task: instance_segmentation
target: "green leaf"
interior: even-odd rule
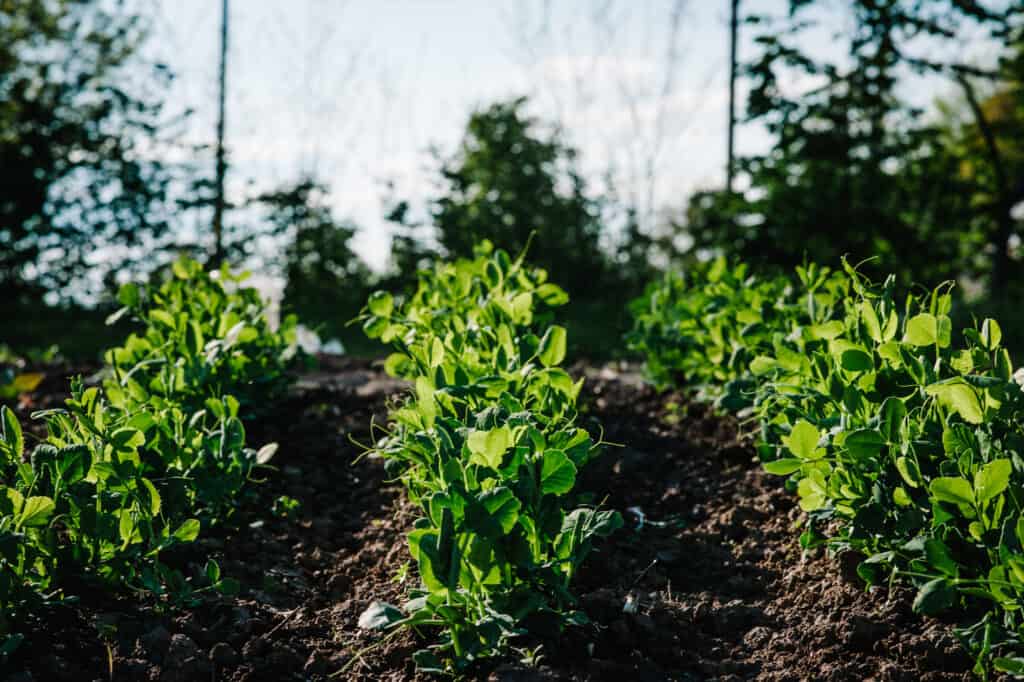
[[[880,430],[887,442],[896,443],[900,441],[900,430],[904,419],[906,415],[906,406],[902,399],[894,397],[889,397],[884,400],[880,409]]]
[[[1013,467],[1010,459],[997,459],[985,465],[974,474],[974,493],[979,504],[982,505],[1001,494],[1008,486]]]
[[[183,257],[176,260],[172,263],[172,271],[176,278],[184,280],[188,280],[192,276],[193,268],[190,268],[191,261],[188,259]]]
[[[862,350],[858,349],[848,349],[842,353],[840,363],[844,370],[854,372],[862,372],[874,370],[874,364],[870,355]]]
[[[143,478],[141,480],[149,495],[150,509],[150,513],[155,517],[160,511],[162,502],[161,497],[152,482],[149,479]]]
[[[871,339],[880,344],[883,340],[881,325],[877,314],[872,303],[866,299],[861,302],[860,308],[861,314],[861,319],[867,332]]]
[[[920,588],[913,602],[913,611],[927,615],[933,615],[952,606],[955,602],[956,595],[955,586],[946,578],[937,578],[928,582]]]
[[[445,663],[432,651],[428,649],[420,649],[413,653],[411,658],[415,665],[417,671],[429,675],[444,675],[448,673]]]
[[[569,302],[569,295],[562,289],[556,285],[551,283],[545,283],[536,289],[537,296],[546,304],[550,306],[559,306]]]
[[[239,594],[241,590],[241,585],[238,580],[230,577],[223,577],[215,585],[216,592],[226,596],[235,596]]]
[[[172,329],[176,329],[176,322],[174,316],[170,313],[161,309],[155,308],[150,310],[149,311],[149,317]]]
[[[51,498],[42,496],[33,496],[25,499],[18,521],[18,526],[25,526],[34,527],[46,525],[55,510],[55,506],[54,502]]]
[[[937,317],[937,345],[941,348],[947,348],[951,345],[952,335],[952,320],[946,315],[941,315]]]
[[[819,471],[814,471],[808,476],[800,480],[797,486],[799,497],[799,504],[802,510],[806,512],[814,511],[824,507],[828,499],[826,485],[823,474]]]
[[[899,318],[895,310],[890,310],[885,326],[882,331],[882,336],[884,341],[889,342],[895,337],[898,330]]]
[[[952,368],[958,373],[962,375],[971,374],[974,368],[974,361],[972,354],[969,350],[961,350],[950,358],[949,363]]]
[[[789,475],[800,469],[802,465],[802,460],[795,458],[782,458],[774,461],[762,463],[764,470],[769,473],[775,475]]]
[[[475,430],[470,432],[467,438],[467,445],[471,454],[470,462],[483,465],[493,469],[499,469],[504,455],[512,445],[512,435],[508,425],[503,426],[486,431]]]
[[[820,459],[824,454],[824,450],[817,448],[820,438],[820,434],[817,428],[805,420],[800,420],[793,428],[789,435],[783,438],[783,441],[793,455],[803,460]]]
[[[400,378],[404,376],[410,365],[410,361],[407,356],[401,353],[392,353],[386,359],[384,365],[385,372],[390,376]]]
[[[20,424],[13,412],[7,406],[0,406],[0,428],[2,428],[2,435],[6,448],[8,457],[15,462],[20,462],[24,452],[24,438]]]
[[[364,333],[370,338],[379,338],[389,326],[389,322],[387,318],[372,315],[364,321],[363,326]]]
[[[993,666],[995,670],[1012,674],[1018,676],[1024,676],[1024,658],[1020,657],[997,657],[993,659]]]
[[[445,350],[444,345],[440,338],[435,336],[432,341],[431,345],[429,361],[429,366],[434,369],[443,363],[445,355]]]
[[[938,324],[936,318],[932,315],[928,313],[922,313],[913,317],[907,322],[903,338],[903,342],[916,346],[927,346],[934,345],[938,339]]]
[[[415,386],[417,399],[417,405],[425,426],[429,428],[433,427],[437,414],[437,404],[435,400],[435,390],[429,379],[423,376],[417,377]]]
[[[126,283],[118,289],[117,299],[120,304],[129,308],[134,308],[139,304],[140,298],[139,288],[136,284],[130,283]]]
[[[919,468],[915,460],[905,456],[901,456],[896,459],[895,463],[897,470],[903,479],[910,487],[915,488],[919,487],[921,480],[921,476]]]
[[[967,423],[979,424],[984,421],[983,410],[974,388],[961,380],[956,380],[933,384],[926,387],[926,393],[936,397],[941,404],[960,415]]]
[[[208,581],[212,584],[218,582],[221,576],[221,570],[218,563],[214,559],[209,559],[205,567],[205,573]]]
[[[755,357],[750,364],[750,372],[756,376],[761,376],[775,369],[778,365],[777,361],[772,357],[760,355]]]
[[[532,293],[524,292],[513,297],[511,304],[513,314],[513,318],[517,323],[528,324],[532,320],[533,298]]]
[[[1001,329],[999,325],[994,319],[987,318],[983,321],[980,333],[980,337],[985,348],[990,351],[997,349],[1001,343],[1002,335]]]
[[[884,446],[886,442],[881,433],[873,429],[861,429],[847,434],[844,444],[848,451],[855,457],[859,459],[868,459],[877,457]]]
[[[503,277],[501,269],[494,260],[488,260],[484,269],[485,278],[489,287],[496,288],[501,284]]]
[[[111,444],[117,452],[130,452],[142,446],[145,442],[145,436],[141,431],[131,428],[122,428],[113,432],[110,437]]]
[[[544,366],[549,367],[556,366],[562,362],[566,353],[566,331],[564,327],[553,325],[545,334],[541,340],[538,353],[540,361]]]
[[[24,496],[16,489],[12,487],[8,487],[0,486],[0,491],[5,499],[3,506],[4,513],[19,514],[24,504]]]
[[[576,467],[563,451],[551,449],[544,452],[541,470],[541,491],[545,494],[561,495],[570,491],[575,483],[576,473]]]
[[[85,478],[88,473],[92,463],[92,455],[87,445],[80,444],[64,447],[58,453],[57,465],[58,473],[65,486],[72,485]]]
[[[831,340],[840,336],[845,330],[843,323],[837,320],[833,320],[825,323],[809,326],[808,331],[812,339],[819,340]]]
[[[119,535],[122,540],[124,549],[131,544],[139,539],[133,514],[129,508],[124,508],[120,510],[119,525]]]
[[[925,553],[929,564],[946,575],[954,578],[958,577],[959,571],[959,567],[956,561],[954,560],[945,544],[941,540],[934,538],[930,538],[925,541]]]
[[[393,299],[390,293],[382,291],[378,291],[371,294],[368,299],[367,306],[372,315],[384,318],[389,317],[393,309]]]
[[[194,320],[190,320],[187,325],[185,331],[186,346],[190,355],[197,356],[201,354],[205,344],[204,336],[200,324]]]
[[[172,534],[178,541],[185,543],[192,542],[198,537],[200,530],[200,522],[195,518],[184,521]]]
[[[899,343],[889,341],[876,347],[878,355],[890,365],[898,368],[902,362]]]
[[[974,492],[970,483],[962,477],[940,477],[932,480],[929,489],[932,496],[939,501],[971,507],[975,504]]]
[[[488,513],[500,526],[503,534],[509,534],[517,523],[521,504],[512,491],[505,487],[499,487],[482,493],[477,496],[477,501],[485,508]]]

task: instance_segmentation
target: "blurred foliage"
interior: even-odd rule
[[[89,0],[0,0],[0,165],[4,176],[0,189],[0,287],[11,297],[32,298],[48,291],[68,299],[70,281],[90,268],[88,283],[94,287],[114,271],[129,269],[137,259],[149,257],[154,241],[166,235],[169,229],[166,201],[169,175],[166,167],[142,149],[150,148],[169,127],[155,93],[166,86],[169,75],[160,65],[144,64],[136,53],[147,29],[143,17],[131,10],[130,3]],[[96,257],[106,249],[106,258]]]
[[[993,209],[992,151],[978,144],[978,118],[954,131],[908,103],[899,87],[907,73],[945,79],[967,93],[973,81],[1019,93],[1021,70],[1008,67],[1001,72],[986,72],[963,63],[934,61],[932,56],[918,56],[912,47],[922,42],[941,47],[924,53],[945,54],[971,31],[983,31],[998,43],[1011,44],[1023,10],[1014,3],[992,10],[981,3],[856,0],[848,4],[853,28],[833,38],[845,53],[834,61],[814,58],[805,48],[823,2],[791,0],[785,18],[752,15],[746,19],[756,32],[757,54],[744,68],[752,83],[747,105],[748,119],[762,123],[775,140],[769,152],[740,159],[737,167],[749,186],[735,195],[719,190],[700,192],[692,198],[685,217],[695,252],[728,253],[755,264],[790,267],[810,256],[821,262],[834,262],[847,253],[855,260],[877,256],[880,266],[904,279],[931,282],[963,276],[1008,273],[1004,260],[1010,258],[1009,197],[1001,197]],[[1001,120],[1020,131],[1020,109]],[[798,95],[792,94],[792,83],[802,81],[816,84]],[[1016,181],[1024,179],[1017,165]]]
[[[105,325],[105,319],[111,310],[107,307],[90,309],[72,305],[51,306],[34,302],[30,303],[6,302],[0,305],[0,319],[14,322],[4,324],[0,333],[0,343],[16,354],[39,358],[39,362],[46,364],[45,356],[37,354],[38,349],[57,347],[61,357],[76,363],[98,364],[102,351],[125,336],[125,328],[122,324],[116,327]]]
[[[546,131],[540,122],[526,113],[527,99],[517,98],[495,103],[471,114],[458,149],[448,156],[435,151],[437,191],[427,206],[435,239],[424,239],[423,224],[414,221],[409,201],[395,200],[387,218],[397,227],[392,243],[391,271],[381,284],[392,291],[408,290],[418,272],[437,258],[471,257],[475,246],[485,240],[514,255],[528,249],[529,260],[548,271],[552,280],[569,290],[572,302],[564,315],[573,323],[578,352],[595,357],[607,357],[621,351],[620,336],[629,326],[625,303],[640,290],[653,272],[648,257],[650,242],[630,219],[616,248],[602,215],[603,201],[590,195],[577,166],[577,152],[555,131]]]
[[[392,273],[410,276],[436,258],[470,257],[476,245],[485,240],[515,255],[529,247],[531,260],[550,271],[552,280],[568,288],[585,292],[612,277],[610,260],[601,243],[604,233],[600,200],[591,197],[576,165],[577,151],[563,141],[557,130],[547,132],[540,122],[526,113],[526,97],[496,102],[471,114],[458,148],[449,155],[435,149],[436,174],[434,180],[436,191],[426,206],[434,239],[424,239],[420,224],[411,219],[412,208],[407,200],[395,200],[387,218],[397,226],[392,245]]]
[[[271,233],[286,236],[286,244],[281,265],[285,280],[283,303],[286,308],[296,313],[305,324],[315,327],[324,338],[336,338],[350,342],[362,334],[356,329],[346,329],[346,322],[355,317],[369,292],[372,273],[352,249],[351,241],[357,231],[354,225],[337,219],[328,203],[329,192],[326,186],[308,178],[260,196],[254,202],[263,209],[265,222],[269,224]]]
[[[422,206],[392,192],[386,218],[392,229],[390,268],[378,275],[351,248],[358,227],[333,210],[329,187],[311,174],[229,204],[225,228],[229,258],[284,278],[284,305],[325,338],[338,338],[351,353],[370,349],[358,328],[345,326],[372,288],[405,292],[437,258],[468,257],[483,239],[516,255],[529,245],[529,258],[569,291],[573,300],[566,312],[578,356],[609,357],[622,352],[620,336],[627,327],[626,305],[658,272],[724,252],[762,269],[795,266],[809,256],[822,262],[875,257],[873,268],[894,272],[903,281],[961,280],[967,293],[954,311],[961,316],[996,309],[1005,320],[1023,288],[1019,223],[1010,210],[1024,199],[1024,7],[1018,2],[856,0],[838,5],[820,0],[787,0],[783,14],[749,14],[743,25],[756,46],[741,70],[750,83],[746,120],[766,128],[773,141],[767,152],[738,159],[739,191],[698,191],[667,225],[641,224],[628,200],[632,188],[609,186],[598,195],[584,180],[566,131],[535,118],[525,97],[498,101],[473,112],[456,147],[433,153],[433,190]],[[156,151],[170,143],[183,150],[178,124],[161,101],[173,74],[144,57],[150,6],[139,0],[0,0],[0,274],[0,315],[20,324],[0,333],[0,340],[20,348],[58,343],[69,358],[91,358],[116,337],[101,324],[107,310],[83,310],[73,304],[78,298],[105,306],[116,281],[152,273],[181,250],[199,259],[215,191],[208,146],[188,147],[184,163],[164,164]],[[964,55],[960,44],[982,35],[1001,51],[999,65],[988,69],[935,55]],[[906,78],[919,78],[944,98],[923,110],[907,102]],[[817,55],[821,27],[839,17],[828,60]]]
[[[475,245],[486,239],[510,253],[521,253],[535,234],[530,254],[531,262],[549,271],[552,280],[575,292],[583,292],[606,278],[608,262],[599,245],[602,229],[597,203],[587,196],[585,184],[575,165],[576,153],[554,134],[544,135],[538,128],[538,123],[524,113],[525,98],[492,104],[470,116],[463,141],[454,155],[441,160],[438,179],[442,192],[431,201],[430,209],[440,245],[448,257],[471,257]]]

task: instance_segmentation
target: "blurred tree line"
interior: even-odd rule
[[[1023,6],[1020,2],[961,0],[851,0],[844,4],[853,28],[829,36],[836,53],[828,60],[806,51],[807,35],[818,27],[825,2],[789,0],[785,16],[751,14],[745,18],[758,50],[742,67],[751,82],[745,120],[763,124],[774,140],[768,152],[738,159],[736,170],[745,184],[742,191],[710,190],[695,195],[680,223],[693,240],[693,252],[729,252],[756,264],[789,267],[809,258],[831,264],[846,254],[857,260],[875,256],[879,270],[896,272],[904,279],[928,284],[946,279],[971,278],[995,292],[1024,281],[1014,264],[1020,259],[1014,206],[1024,200],[1024,168],[1020,151],[1024,134]],[[959,59],[970,39],[990,41],[1000,52],[998,66],[986,69]],[[908,99],[904,82],[912,77],[933,96],[928,108]],[[812,84],[796,94],[786,85],[794,81]]]
[[[833,36],[829,60],[806,49],[816,22],[836,5],[819,0],[789,0],[784,15],[747,14],[742,25],[757,47],[741,66],[750,85],[744,122],[764,126],[773,141],[768,151],[736,159],[739,190],[701,190],[661,225],[640,225],[633,208],[612,196],[596,196],[585,183],[567,133],[533,117],[524,98],[493,103],[472,113],[457,148],[433,153],[434,188],[424,205],[391,195],[386,217],[394,233],[388,270],[375,274],[360,260],[351,245],[359,227],[335,214],[326,182],[307,176],[230,206],[228,257],[235,261],[258,256],[285,280],[285,303],[323,333],[359,350],[360,331],[345,325],[374,287],[403,291],[432,259],[470,254],[473,244],[485,238],[514,253],[524,250],[574,297],[568,320],[583,351],[599,355],[615,352],[626,321],[626,304],[659,270],[718,253],[732,254],[763,267],[788,267],[809,258],[833,265],[841,255],[877,258],[876,267],[926,284],[950,277],[970,282],[995,305],[1021,293],[1019,205],[1024,199],[1024,9],[1019,2],[967,0],[850,0],[841,6],[851,20]],[[178,145],[183,112],[168,112],[160,94],[174,74],[143,57],[147,28],[146,5],[98,0],[0,0],[0,279],[5,319],[58,319],[57,313],[75,316],[76,324],[45,324],[20,326],[5,341],[50,343],[58,325],[81,347],[87,321],[102,319],[73,301],[100,301],[120,274],[152,271],[180,249],[202,254],[213,200],[212,155],[207,147],[186,149],[189,163],[172,164],[154,150]],[[958,43],[981,34],[1000,51],[994,68],[933,56],[959,53]],[[909,77],[922,80],[935,95],[930,102],[911,101],[904,85]],[[264,237],[277,246],[261,253],[256,247]]]

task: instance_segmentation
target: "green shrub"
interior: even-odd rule
[[[108,353],[110,375],[101,387],[84,388],[81,379],[73,380],[66,406],[32,415],[46,423],[47,436],[28,453],[20,424],[9,409],[0,407],[0,659],[10,654],[19,643],[18,623],[47,603],[60,601],[84,586],[126,588],[178,602],[195,602],[197,593],[207,590],[232,591],[238,586],[211,560],[202,576],[186,576],[161,561],[161,555],[174,546],[194,541],[202,528],[225,519],[256,467],[267,463],[277,448],[273,443],[256,451],[246,447],[240,410],[261,406],[284,388],[288,378],[284,370],[294,354],[294,319],[287,319],[278,332],[270,331],[258,294],[249,288],[230,292],[222,284],[242,281],[223,268],[215,281],[193,261],[181,260],[174,265],[174,279],[144,295],[132,284],[119,291],[124,308],[116,317],[132,312],[148,327]],[[247,397],[244,406],[233,394]]]
[[[172,277],[161,285],[142,288],[134,284],[125,284],[119,291],[118,300],[124,307],[111,316],[112,321],[129,314],[146,326],[141,332],[131,334],[123,345],[107,351],[105,358],[115,376],[105,384],[109,392],[132,387],[133,394],[143,392],[176,402],[191,410],[201,409],[208,397],[233,393],[246,411],[260,408],[279,394],[288,383],[287,370],[297,353],[296,336],[297,320],[294,315],[285,316],[277,329],[272,329],[265,313],[265,305],[256,289],[241,286],[248,274],[233,275],[226,266],[213,273],[206,272],[198,262],[183,258],[173,264]]]
[[[387,435],[378,441],[374,451],[386,459],[387,471],[402,482],[422,513],[407,539],[422,582],[403,612],[376,604],[366,618],[370,623],[443,626],[442,641],[416,654],[417,665],[424,670],[459,670],[478,658],[498,653],[529,624],[555,627],[583,621],[584,615],[574,609],[569,583],[596,538],[610,533],[622,523],[617,513],[572,504],[577,473],[597,454],[598,444],[576,422],[576,401],[581,385],[559,367],[565,357],[566,333],[562,327],[547,324],[548,309],[568,300],[563,290],[547,281],[543,270],[531,269],[484,244],[475,259],[440,265],[422,275],[415,294],[400,306],[387,293],[372,294],[361,318],[367,334],[397,348],[385,363],[390,374],[414,381],[414,394],[391,411]]]
[[[1024,631],[1024,424],[1024,398],[996,321],[989,319],[953,334],[950,286],[896,300],[894,278],[878,286],[844,263],[845,276],[812,278],[801,268],[799,293],[788,296],[783,286],[776,303],[754,299],[748,316],[767,322],[756,334],[737,325],[751,295],[731,288],[706,321],[673,348],[664,330],[680,331],[671,315],[705,306],[709,296],[698,276],[683,288],[671,281],[651,290],[640,311],[633,344],[651,354],[655,378],[667,376],[711,382],[746,380],[748,405],[761,424],[758,449],[769,473],[787,476],[809,518],[801,542],[808,547],[824,542],[835,551],[855,551],[863,556],[857,573],[871,585],[901,579],[917,587],[914,609],[929,614],[975,602],[991,606],[981,622],[957,631],[978,659],[978,673],[990,667],[1015,672],[1024,670],[1020,638]],[[721,309],[729,311],[724,331],[716,332]],[[786,313],[769,318],[762,314],[766,306]],[[721,338],[733,353],[724,365]],[[708,279],[707,291],[716,291],[720,283]],[[803,312],[793,307],[797,301],[807,301]],[[747,291],[763,289],[752,282]]]

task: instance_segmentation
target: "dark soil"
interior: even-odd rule
[[[609,448],[582,483],[627,518],[627,526],[595,553],[579,576],[577,592],[594,625],[569,631],[557,642],[540,643],[531,667],[512,658],[481,667],[472,677],[495,680],[691,680],[714,679],[820,680],[969,680],[970,663],[950,633],[951,623],[912,615],[906,592],[866,591],[843,563],[819,553],[804,555],[797,541],[800,512],[779,479],[761,473],[751,449],[738,440],[735,423],[695,405],[672,407],[682,399],[645,388],[632,373],[602,370],[589,378],[583,418],[604,424],[606,440],[627,445]],[[416,680],[409,656],[424,644],[408,631],[386,641],[356,628],[359,615],[374,599],[400,604],[407,587],[398,570],[409,559],[403,537],[415,515],[397,488],[385,482],[381,462],[363,457],[349,438],[368,443],[371,419],[384,420],[387,399],[402,388],[363,362],[337,362],[300,380],[292,396],[248,428],[252,444],[278,441],[277,474],[256,487],[229,524],[208,533],[191,555],[176,558],[184,568],[198,569],[208,554],[217,558],[224,573],[242,581],[239,597],[209,597],[196,608],[166,609],[125,596],[84,594],[79,605],[39,615],[7,675],[8,680],[382,680]],[[21,416],[60,400],[64,379],[50,380],[20,407]],[[296,518],[281,518],[270,511],[281,494],[300,501]]]

